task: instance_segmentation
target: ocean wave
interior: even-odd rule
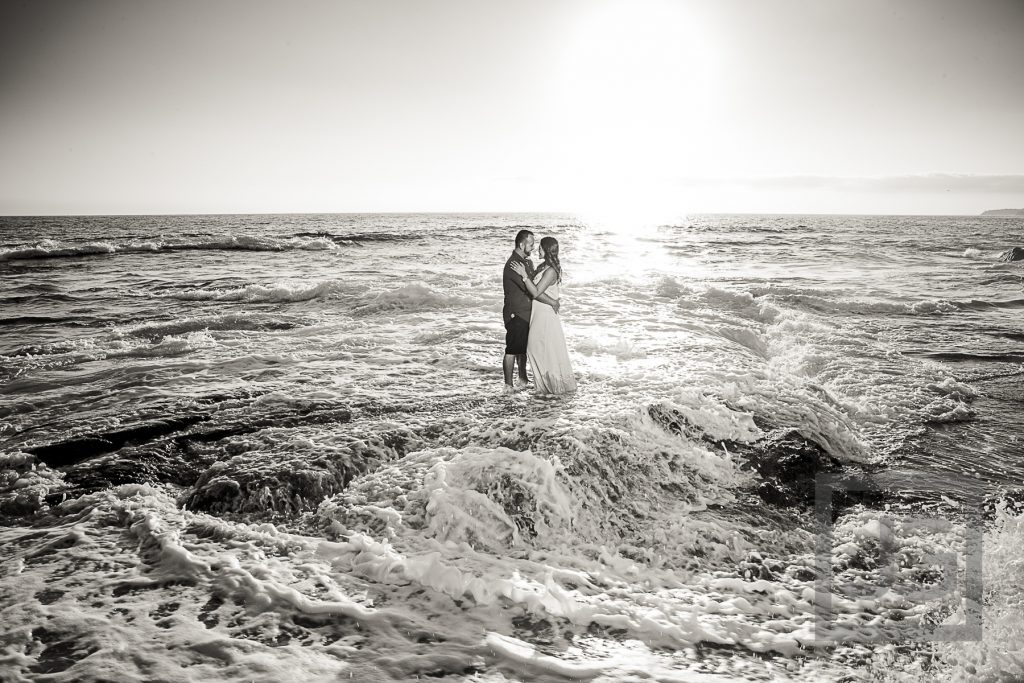
[[[932,299],[905,302],[849,298],[841,291],[801,287],[769,286],[758,286],[742,289],[732,289],[715,286],[700,287],[681,283],[673,277],[663,276],[655,285],[655,296],[675,298],[679,306],[685,308],[711,307],[721,309],[763,322],[774,322],[779,316],[778,306],[789,307],[821,314],[866,314],[938,315],[973,310],[1024,308],[1024,299],[989,300],[977,299],[968,300]]]
[[[415,452],[356,480],[344,494],[320,507],[319,516],[344,528],[385,530],[389,525],[393,534],[401,528],[420,531],[442,542],[464,543],[494,552],[518,546],[553,527],[567,528],[573,515],[570,497],[557,475],[557,470],[551,462],[531,454],[503,448],[468,447],[461,449],[446,447]],[[394,499],[395,487],[409,488],[399,502]]]
[[[962,310],[965,306],[955,301],[941,299],[907,302],[877,301],[841,298],[830,298],[820,295],[797,293],[779,295],[766,293],[765,298],[778,303],[818,313],[833,314],[891,314],[914,315],[932,315],[950,313]]]
[[[611,547],[643,545],[637,538],[639,524],[660,539],[661,525],[645,528],[662,508],[623,508],[622,501],[655,500],[680,512],[703,509],[712,501],[728,499],[727,487],[743,479],[729,458],[667,431],[644,412],[626,417],[620,427],[563,425],[553,429],[548,421],[503,420],[474,427],[467,446],[418,449],[355,478],[346,490],[320,505],[318,516],[325,525],[333,526],[336,534],[362,533],[388,537],[421,538],[426,535],[437,540],[491,552],[527,547],[558,547],[571,542],[598,543]],[[698,546],[703,557],[728,555],[727,541],[711,535],[700,537],[691,530],[666,541],[650,538],[648,547],[661,547],[667,562],[684,564]]]
[[[926,386],[931,390],[956,400],[965,401],[971,401],[979,396],[978,391],[968,385],[951,378],[946,378]]]
[[[249,312],[245,313],[231,313],[216,315],[189,317],[165,321],[139,323],[118,328],[114,332],[114,336],[122,338],[127,337],[135,337],[153,339],[201,331],[258,330],[270,330],[291,329],[304,324],[298,319],[285,316]]]
[[[448,343],[463,337],[467,332],[467,330],[453,327],[452,328],[437,330],[430,329],[419,332],[413,336],[413,341],[417,344],[427,346],[434,346],[439,344]]]
[[[243,287],[223,289],[194,289],[162,295],[168,298],[189,301],[241,301],[258,303],[269,302],[295,302],[329,298],[353,291],[352,286],[341,280],[331,279],[311,285],[280,283],[267,285],[259,284],[251,284]]]
[[[31,367],[37,365],[48,367],[70,365],[109,358],[128,357],[144,358],[179,355],[215,345],[217,341],[204,329],[197,329],[186,333],[165,335],[139,339],[119,338],[115,335],[107,338],[87,338],[55,343],[24,346],[0,357],[6,364]]]
[[[1009,272],[1000,268],[987,278],[978,280],[977,284],[982,286],[1001,285],[1017,286],[1024,285],[1024,278],[1018,272]],[[989,269],[986,269],[989,273],[993,271]]]
[[[484,301],[479,297],[472,297],[454,293],[436,291],[423,284],[417,283],[411,283],[398,288],[381,292],[366,303],[355,307],[354,312],[360,315],[366,315],[390,311],[407,311],[430,310],[453,307],[479,305]]]
[[[756,331],[748,328],[726,325],[716,326],[716,331],[721,337],[742,347],[751,351],[761,358],[767,360],[771,355],[767,340],[760,334]]]
[[[150,358],[176,356],[217,345],[217,341],[204,329],[183,334],[162,336],[159,340],[139,343],[131,341],[112,341],[104,349],[102,345],[93,348],[105,358]]]
[[[946,424],[967,422],[973,420],[976,414],[970,407],[960,402],[944,400],[939,399],[935,401],[924,408],[922,413],[925,422],[937,424]]]
[[[28,315],[6,318],[0,318],[0,326],[27,325],[52,325],[68,327],[91,327],[104,325],[107,322],[101,318],[90,316],[37,316]]]
[[[1024,308],[1024,299],[1009,299],[1007,300],[979,300],[959,301],[954,303],[960,308],[966,310],[982,310],[991,308],[1004,309]]]
[[[310,251],[336,250],[339,246],[334,240],[320,236],[281,238],[240,234],[222,235],[192,235],[196,239],[160,238],[114,242],[84,242],[45,240],[31,246],[23,246],[0,250],[0,261],[76,257],[130,253],[145,253],[200,250],[283,251],[297,250]]]
[[[22,292],[32,294],[41,294],[43,295],[56,293],[59,294],[65,292],[65,288],[57,284],[42,282],[32,282],[11,286],[6,290],[9,292]]]
[[[944,351],[924,353],[923,357],[935,360],[951,362],[969,362],[990,363],[997,362],[1020,363],[1024,362],[1024,353],[993,353],[989,354],[979,353]]]
[[[780,311],[768,298],[760,298],[747,291],[739,291],[713,286],[682,295],[675,304],[682,309],[695,309],[706,308],[716,310],[723,310],[742,318],[765,323],[771,323],[779,319]],[[658,286],[670,288],[670,285],[662,284]]]
[[[60,242],[53,240],[44,240],[32,246],[16,247],[0,251],[0,261],[28,259],[83,256],[101,254],[110,254],[118,251],[117,245],[106,242],[92,242],[84,243]]]
[[[688,286],[679,282],[677,278],[665,275],[659,278],[655,290],[655,296],[670,298],[675,299],[694,291]]]
[[[346,245],[355,245],[365,242],[391,242],[414,241],[425,239],[423,235],[417,234],[395,233],[348,233],[336,234],[326,231],[319,231],[315,232],[305,232],[295,233],[294,237],[301,238],[308,238],[328,240],[335,244]]]

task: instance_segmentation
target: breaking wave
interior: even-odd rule
[[[199,250],[283,251],[296,250],[321,251],[337,249],[339,243],[327,237],[313,235],[284,238],[243,234],[233,235],[220,235],[198,236],[192,239],[172,238],[154,238],[113,242],[93,242],[85,243],[69,241],[45,240],[30,246],[21,246],[0,250],[0,261],[78,257],[98,255],[131,254]]]

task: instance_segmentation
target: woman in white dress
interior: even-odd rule
[[[576,385],[560,319],[552,307],[535,299],[543,293],[556,300],[560,299],[560,285],[562,273],[559,257],[559,244],[555,238],[547,236],[540,241],[541,254],[544,260],[535,273],[533,282],[528,278],[523,263],[514,263],[511,267],[523,280],[525,286],[533,298],[527,348],[528,364],[532,367],[536,389],[542,393],[559,394],[568,394],[576,391]]]

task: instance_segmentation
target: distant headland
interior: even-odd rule
[[[986,210],[980,215],[985,216],[1019,216],[1024,217],[1024,209],[997,209],[995,210]]]

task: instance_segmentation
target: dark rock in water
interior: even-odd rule
[[[985,216],[1010,216],[1014,217],[1019,216],[1024,216],[1024,209],[995,209],[993,210],[986,210],[980,215]]]
[[[35,455],[43,462],[53,468],[66,467],[101,454],[110,452],[119,448],[113,442],[102,437],[87,436],[66,441],[25,449],[26,451]]]
[[[1011,262],[1024,260],[1024,247],[1012,247],[1000,255],[1000,260],[1006,262]]]
[[[190,509],[216,513],[292,514],[314,509],[324,499],[344,490],[353,478],[378,467],[384,462],[395,460],[423,445],[422,439],[406,428],[351,436],[351,442],[344,446],[314,451],[293,451],[239,450],[229,459],[215,462],[202,472],[189,491],[182,495],[179,502]]]
[[[756,487],[756,492],[761,499],[765,502],[778,507],[790,507],[796,504],[797,501],[786,491],[784,486],[780,486],[777,481],[766,481],[761,483]]]
[[[662,405],[653,405],[648,408],[649,415],[667,430],[684,437],[705,442],[740,459],[741,469],[754,470],[763,480],[756,486],[756,493],[764,502],[777,507],[814,507],[816,499],[816,476],[821,473],[864,475],[863,472],[852,472],[818,443],[792,428],[776,428],[762,418],[752,416],[756,425],[768,433],[755,443],[715,440],[691,423],[678,411]],[[883,501],[884,492],[877,490],[859,490],[847,491],[836,485],[833,492],[833,518],[840,508],[857,503],[873,505]]]
[[[348,407],[328,406],[323,408],[275,413],[241,421],[221,422],[184,431],[202,422],[214,422],[215,413],[199,413],[165,418],[137,424],[103,433],[88,435],[68,440],[24,449],[52,468],[70,467],[105,454],[118,451],[126,447],[157,443],[162,437],[173,436],[173,440],[180,445],[190,442],[207,442],[218,441],[228,437],[255,432],[268,427],[278,427],[285,428],[317,424],[326,424],[350,422],[352,414]]]
[[[6,518],[13,518],[26,517],[34,514],[40,511],[44,505],[44,500],[30,490],[18,493],[12,497],[0,500],[0,522],[7,524],[11,523]]]
[[[192,453],[186,453],[172,441],[157,445],[148,445],[143,447],[123,449],[114,454],[108,454],[79,464],[65,473],[65,482],[76,489],[75,495],[129,483],[169,483],[184,486],[191,485],[216,458],[209,454],[199,457]]]
[[[329,404],[275,412],[254,417],[247,412],[241,415],[236,411],[227,414],[218,407],[131,425],[117,429],[25,449],[50,468],[61,468],[63,481],[48,490],[37,500],[21,495],[0,500],[0,516],[22,516],[36,512],[45,504],[52,505],[109,487],[132,483],[171,484],[185,487],[194,485],[215,462],[231,454],[233,443],[226,440],[258,432],[269,427],[290,428],[308,425],[345,423],[351,421],[352,413],[346,406]],[[296,481],[302,479],[306,463],[293,463]],[[213,492],[209,494],[219,502],[231,497],[224,491]],[[301,489],[316,490],[316,483],[310,481],[297,486]],[[324,479],[324,472],[312,474],[312,479]],[[280,477],[287,478],[290,472],[280,471]],[[230,502],[222,509],[232,509]]]
[[[740,453],[745,461],[745,467],[756,471],[765,480],[758,486],[757,493],[767,503],[786,507],[796,505],[814,506],[815,498],[815,477],[820,472],[839,472],[842,468],[841,462],[827,453],[819,444],[803,436],[797,430],[777,430]]]
[[[103,454],[116,451],[129,444],[141,444],[159,437],[178,432],[207,418],[202,415],[187,415],[143,423],[104,433],[82,437],[62,442],[24,449],[33,454],[51,468],[68,467]]]
[[[740,457],[744,469],[753,469],[764,479],[755,490],[762,500],[772,505],[783,507],[798,505],[813,506],[815,494],[815,475],[820,472],[839,472],[842,467],[841,462],[831,456],[818,444],[792,429],[776,429],[754,444],[729,441],[713,440],[678,411],[656,403],[648,408],[649,415],[668,431],[688,438],[701,440]],[[767,426],[761,420],[759,426]]]

